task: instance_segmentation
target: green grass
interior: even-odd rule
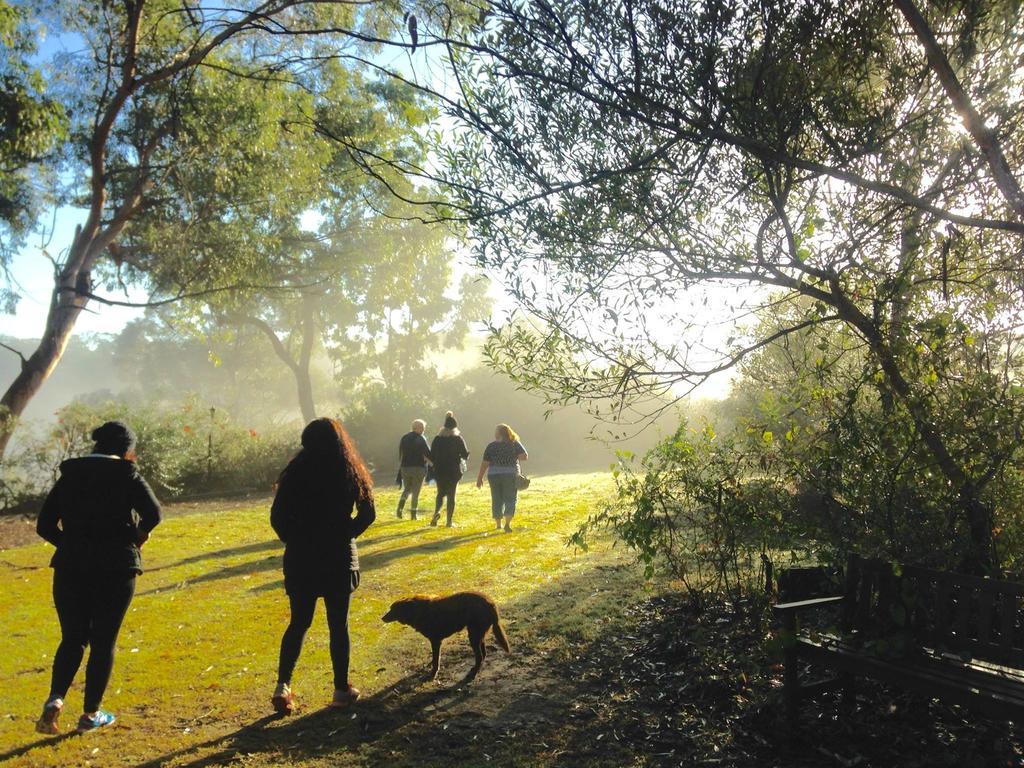
[[[454,530],[394,518],[395,491],[378,491],[378,521],[359,542],[364,578],[351,606],[352,660],[350,678],[366,697],[353,712],[341,714],[322,710],[332,691],[326,625],[321,607],[308,637],[293,681],[304,711],[289,720],[266,720],[276,669],[278,642],[289,617],[280,572],[281,547],[269,527],[267,505],[169,518],[144,550],[146,573],[138,580],[136,597],[121,634],[113,679],[104,704],[119,715],[119,723],[106,732],[55,740],[36,736],[32,727],[48,688],[49,668],[59,635],[50,597],[49,547],[39,544],[0,553],[0,617],[0,763],[31,766],[80,765],[379,765],[547,764],[558,751],[531,744],[525,751],[509,734],[532,717],[548,722],[568,707],[572,694],[545,678],[546,664],[569,658],[586,643],[599,642],[616,609],[643,592],[637,569],[623,566],[629,555],[604,545],[585,555],[565,546],[565,538],[612,488],[606,475],[541,476],[522,496],[513,534],[492,531],[487,491],[462,485]],[[445,642],[439,683],[423,681],[429,664],[428,642],[407,628],[379,621],[392,600],[416,592],[441,593],[463,589],[484,590],[499,604],[514,651],[510,657],[495,649],[476,682],[459,684],[473,658],[462,634]],[[80,706],[83,669],[68,697],[64,726],[72,725]]]

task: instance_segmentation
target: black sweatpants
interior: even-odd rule
[[[435,513],[439,513],[441,509],[443,501],[447,497],[446,511],[449,518],[453,515],[455,507],[455,499],[460,477],[448,477],[436,476],[436,490]]]
[[[50,696],[64,698],[81,664],[86,646],[91,646],[86,668],[84,712],[91,713],[99,709],[112,672],[116,639],[135,591],[135,574],[131,572],[82,572],[58,568],[54,570],[53,597],[61,629],[62,639],[54,657]]]
[[[348,674],[350,651],[348,627],[348,617],[351,595],[358,586],[360,578],[359,571],[351,571],[350,583],[335,589],[321,590],[293,588],[288,593],[291,615],[289,624],[282,637],[279,661],[278,682],[290,684],[306,632],[312,624],[317,602],[322,595],[325,605],[330,638],[329,643],[335,690],[346,690],[348,685]]]

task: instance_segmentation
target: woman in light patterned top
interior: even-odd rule
[[[516,434],[508,424],[499,424],[495,430],[495,440],[486,446],[477,479],[477,488],[482,487],[483,479],[486,474],[490,487],[492,504],[492,514],[496,529],[501,529],[504,516],[504,530],[509,533],[511,520],[515,513],[518,489],[517,478],[520,473],[520,462],[528,459],[528,453]]]

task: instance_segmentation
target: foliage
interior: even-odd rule
[[[281,470],[297,448],[298,425],[257,430],[221,411],[204,407],[196,399],[189,399],[170,409],[163,403],[131,405],[115,401],[93,403],[75,402],[58,411],[56,424],[43,434],[24,441],[4,465],[3,487],[5,508],[24,509],[40,499],[59,475],[59,463],[65,459],[87,454],[92,446],[91,431],[106,420],[119,419],[128,423],[136,433],[138,440],[136,451],[140,470],[162,500],[246,491],[270,491]]]
[[[534,334],[507,327],[494,339],[494,355],[524,384],[559,402],[611,397],[627,407],[635,401],[682,393],[774,341],[811,327],[840,328],[839,337],[862,347],[867,372],[906,418],[957,501],[957,528],[969,531],[962,566],[978,572],[992,567],[992,510],[987,486],[1005,465],[1021,403],[1012,368],[1020,341],[1020,224],[1014,198],[992,179],[1011,177],[1024,153],[1017,71],[1024,20],[1017,3],[988,2],[930,6],[925,26],[941,30],[941,44],[966,91],[955,98],[991,118],[996,130],[965,134],[951,116],[951,85],[923,54],[918,37],[888,2],[746,2],[650,0],[596,4],[564,1],[535,6],[500,0],[489,4],[487,21],[451,59],[468,93],[450,107],[461,133],[444,156],[457,212],[472,221],[477,260],[503,273],[516,298],[550,330]],[[989,401],[963,384],[973,340],[990,339],[985,371],[1006,371]],[[945,432],[944,413],[962,405],[978,417],[972,430]],[[775,314],[786,322],[731,331],[757,314]]]
[[[841,563],[849,552],[942,568],[956,568],[970,548],[971,535],[958,511],[962,500],[940,470],[904,404],[891,396],[879,371],[852,334],[819,328],[804,331],[764,348],[745,363],[732,392],[733,422],[722,430],[772,431],[782,436],[776,475],[800,491],[801,502],[811,514],[806,519],[808,535],[819,542],[823,556]],[[979,462],[991,475],[985,486],[985,502],[992,508],[997,568],[1019,574],[1021,552],[1019,548],[1022,501],[1020,493],[1020,394],[1014,371],[1019,368],[1019,352],[1013,339],[1002,333],[973,336],[963,327],[931,329],[929,347],[908,352],[907,367],[924,366],[917,376],[928,377],[931,396],[940,404],[934,421],[961,463]],[[784,316],[764,320],[770,327],[786,321]]]
[[[0,265],[7,266],[9,258],[22,242],[21,238],[31,227],[39,200],[40,186],[33,177],[41,175],[38,166],[65,136],[66,124],[64,109],[47,91],[42,73],[32,65],[38,31],[29,24],[25,9],[4,0],[0,0],[0,114],[3,118],[0,122]],[[13,297],[4,295],[5,304]],[[5,311],[14,311],[8,306]]]
[[[697,432],[684,425],[641,458],[629,451],[621,452],[612,473],[616,480],[617,497],[594,515],[570,538],[573,544],[586,548],[590,532],[607,528],[635,552],[649,579],[663,562],[671,574],[680,579],[695,600],[705,593],[723,593],[736,600],[751,589],[764,588],[766,564],[776,560],[805,558],[816,544],[798,510],[794,491],[778,478],[774,436],[768,431],[718,437],[709,424]]]
[[[402,218],[403,209],[393,205],[380,214],[368,200],[363,208],[350,201],[345,218],[324,218],[316,235],[308,232],[303,241],[282,248],[278,291],[233,291],[164,309],[160,313],[177,334],[185,328],[208,343],[213,351],[229,345],[240,336],[254,330],[295,378],[301,415],[306,421],[335,400],[329,396],[334,391],[356,392],[367,380],[387,382],[392,389],[422,388],[438,376],[431,361],[439,353],[463,347],[472,324],[483,320],[489,312],[486,281],[456,274],[454,252],[446,229]],[[319,357],[329,364],[334,380],[330,387],[319,381],[314,399],[313,368]],[[369,192],[362,189],[356,197],[365,198]]]
[[[954,570],[970,548],[970,534],[958,512],[961,499],[939,470],[904,407],[890,396],[871,360],[853,335],[839,329],[810,328],[766,346],[743,363],[729,399],[717,407],[702,430],[680,429],[641,459],[629,454],[621,455],[616,470],[618,498],[577,534],[573,541],[584,546],[590,529],[609,527],[635,551],[650,575],[661,562],[695,589],[761,588],[760,554],[779,566],[796,559],[843,565],[849,553]],[[964,457],[983,456],[998,470],[985,489],[992,510],[997,570],[1019,578],[1024,530],[1019,420],[1004,425],[1000,420],[1015,412],[1015,382],[990,366],[991,353],[978,351],[1005,343],[991,336],[952,348],[933,386],[934,396],[944,403],[937,422],[951,443]],[[761,321],[771,329],[789,321],[775,314]]]
[[[420,119],[408,87],[380,81],[366,63],[389,42],[402,47],[407,26],[396,4],[285,0],[240,3],[220,9],[203,4],[184,6],[174,0],[138,0],[120,4],[61,1],[24,4],[31,25],[44,26],[57,42],[39,58],[48,77],[46,91],[67,117],[67,131],[47,168],[56,182],[55,203],[79,210],[82,220],[67,250],[54,259],[54,299],[38,343],[0,399],[12,418],[0,434],[0,455],[6,448],[17,420],[58,363],[80,315],[90,305],[119,302],[108,294],[133,286],[150,291],[156,304],[240,287],[277,286],[282,244],[298,236],[295,212],[316,207],[329,187],[349,189],[335,162],[339,143],[350,158],[393,145],[383,134],[398,134],[396,155],[418,138],[404,129]],[[366,166],[349,161],[346,172],[361,174]]]

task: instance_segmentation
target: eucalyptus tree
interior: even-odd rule
[[[300,413],[308,421],[317,413],[311,371],[316,354],[327,354],[337,379],[351,395],[362,375],[379,378],[398,388],[427,372],[426,354],[443,347],[461,345],[472,321],[486,319],[485,285],[469,279],[458,281],[453,273],[455,232],[438,224],[426,225],[416,209],[398,199],[423,195],[400,176],[381,168],[366,172],[365,156],[383,156],[421,163],[427,149],[423,134],[433,114],[414,90],[403,83],[367,79],[358,67],[331,65],[316,72],[320,90],[330,93],[330,100],[304,107],[311,118],[281,134],[276,128],[286,110],[272,110],[269,93],[281,87],[260,85],[260,97],[249,100],[235,89],[229,109],[251,109],[250,123],[265,125],[268,144],[227,139],[224,154],[244,153],[251,163],[264,163],[249,190],[236,187],[230,200],[209,184],[202,165],[212,151],[207,140],[194,168],[177,168],[168,180],[166,202],[144,210],[114,255],[131,255],[125,269],[140,269],[160,293],[186,297],[160,310],[179,329],[190,329],[198,338],[221,339],[254,328],[294,378]],[[238,274],[210,275],[215,263],[243,269]],[[235,278],[231,292],[216,288]],[[286,87],[282,94],[292,98],[297,93]]]
[[[448,45],[458,90],[436,93],[454,120],[442,175],[453,195],[447,214],[471,221],[478,261],[503,272],[515,297],[551,331],[539,336],[513,324],[493,338],[490,355],[508,374],[560,401],[611,398],[621,406],[692,387],[779,339],[812,327],[840,326],[862,343],[880,399],[899,411],[947,487],[965,567],[983,570],[991,565],[992,503],[984,493],[1020,437],[1020,393],[1013,355],[1019,341],[1022,221],[1017,179],[1024,150],[1019,62],[1024,51],[1024,21],[1015,2],[935,4],[921,11],[910,0],[845,2],[792,0],[612,0],[549,0],[528,4],[499,0],[485,4],[475,33],[460,41],[433,29]],[[965,439],[945,410],[965,401],[973,363],[983,355],[997,355],[990,396],[971,424],[986,440]],[[786,321],[776,327],[748,322],[746,330],[727,331],[758,313],[772,312]],[[1000,343],[976,345],[983,336]]]
[[[273,222],[278,190],[295,188],[315,177],[316,148],[309,149],[307,167],[297,171],[293,162],[313,134],[318,114],[327,114],[348,64],[361,62],[387,43],[413,48],[402,36],[403,14],[397,4],[318,0],[253,0],[228,5],[165,0],[127,0],[123,2],[39,2],[25,5],[59,42],[49,61],[49,92],[69,118],[58,177],[71,182],[62,202],[80,209],[84,218],[65,254],[55,261],[53,290],[47,320],[35,351],[21,359],[21,371],[0,398],[7,419],[0,433],[0,454],[5,448],[18,417],[58,363],[79,316],[90,305],[105,301],[97,286],[133,282],[160,292],[176,285],[172,299],[198,281],[204,291],[259,280],[262,236],[289,237],[289,230],[252,233],[249,222]],[[165,220],[150,216],[146,226],[179,247],[174,266],[138,245],[146,233],[125,244],[141,215],[162,209]],[[191,201],[169,192],[187,186],[198,193],[210,208],[191,208]],[[348,136],[349,143],[358,147],[359,136]],[[189,184],[171,184],[177,174]],[[175,224],[175,209],[183,220]]]
[[[458,275],[448,230],[409,219],[377,215],[336,227],[324,222],[316,239],[291,245],[288,271],[278,277],[276,290],[235,291],[183,302],[163,310],[176,328],[191,327],[195,335],[217,341],[230,340],[247,329],[255,329],[294,378],[298,408],[305,421],[313,419],[318,413],[312,371],[317,358],[325,356],[334,373],[333,389],[343,393],[350,406],[370,384],[382,384],[390,390],[427,391],[436,375],[431,354],[462,346],[474,322],[482,325],[490,315],[485,283],[468,274]]]

